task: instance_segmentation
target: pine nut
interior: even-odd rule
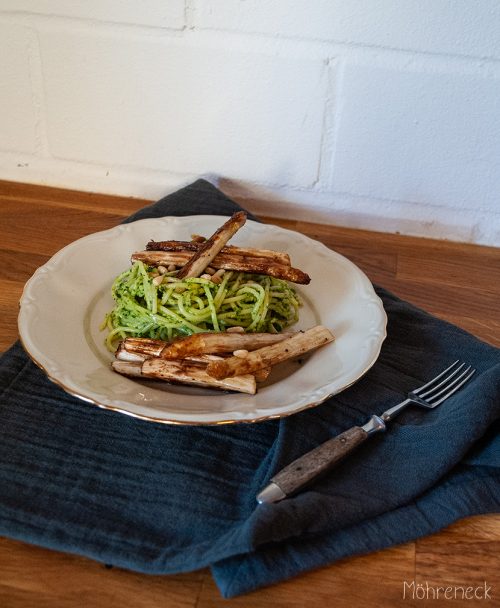
[[[162,275],[158,275],[153,278],[153,284],[157,286],[161,285],[161,284],[163,281],[163,277]]]
[[[212,282],[216,284],[220,284],[222,282],[222,278],[216,274],[215,274],[212,276],[208,275]]]
[[[158,271],[161,275],[165,274],[167,272],[167,268],[165,266],[159,265],[157,269]]]
[[[200,276],[200,278],[208,280],[212,280],[210,279],[212,278],[210,274],[204,274]]]
[[[210,266],[206,268],[206,273],[210,275],[214,275],[216,272],[216,270]]]
[[[226,332],[229,333],[244,333],[244,328],[240,326],[234,326],[226,329]]]
[[[232,355],[238,358],[242,358],[243,359],[247,357],[249,353],[249,351],[245,349],[238,349],[240,350],[235,350]]]
[[[175,271],[176,269],[176,265],[174,264],[170,264],[168,267],[168,271],[171,272]]]

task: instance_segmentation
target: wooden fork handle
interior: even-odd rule
[[[271,479],[273,483],[277,484],[286,495],[290,495],[330,469],[368,438],[368,434],[360,427],[356,426],[325,442],[296,460],[287,466]]]
[[[385,426],[378,416],[374,416],[364,427],[356,426],[329,440],[294,461],[270,479],[270,483],[257,497],[258,503],[275,502],[295,493],[314,480],[328,471],[365,441],[371,434],[384,430]]]

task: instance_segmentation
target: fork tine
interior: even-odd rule
[[[418,396],[424,399],[429,397],[430,395],[443,386],[447,385],[450,381],[453,378],[465,367],[466,363],[462,363],[457,367],[435,386],[433,385],[430,389],[423,393],[419,391],[422,391],[419,388]]]
[[[473,369],[457,384],[456,383],[464,374],[460,374],[462,375],[452,383],[452,385],[456,384],[456,385],[437,401],[432,403],[432,407],[438,406],[452,395],[462,387],[465,383],[469,381],[476,371],[477,370]]]
[[[460,361],[461,360],[456,360],[456,361],[438,375],[422,386],[417,389],[413,391],[413,393],[419,396],[421,392],[433,384],[441,378],[447,373],[455,367]]]
[[[430,402],[439,397],[450,389],[454,387],[472,368],[472,366],[468,366],[461,374],[452,380],[450,376],[444,388],[435,393],[436,389],[432,389],[426,393],[427,397],[421,397]],[[457,375],[454,372],[453,376]]]

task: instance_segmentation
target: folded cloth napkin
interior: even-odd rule
[[[54,549],[85,555],[103,562],[146,573],[175,573],[210,566],[221,593],[228,598],[290,577],[347,556],[369,552],[435,532],[463,516],[500,511],[500,352],[461,330],[431,316],[381,289],[377,289],[388,315],[388,335],[377,363],[359,382],[320,406],[280,420],[215,427],[190,427],[162,425],[99,409],[72,397],[50,382],[16,343],[0,360],[0,534]],[[399,402],[406,391],[423,383],[459,356],[479,369],[468,385],[436,410],[409,409],[394,422],[386,434],[373,438],[329,475],[295,497],[273,505],[256,506],[255,495],[284,465],[332,436]],[[151,217],[205,213],[228,215],[240,208],[205,180],[200,180],[133,215],[128,221]]]

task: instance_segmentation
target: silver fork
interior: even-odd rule
[[[291,463],[271,478],[270,482],[256,497],[258,503],[270,503],[277,502],[295,493],[321,475],[327,472],[337,463],[370,437],[375,434],[386,430],[386,424],[410,405],[415,405],[429,409],[437,407],[462,387],[472,377],[476,370],[457,360],[438,375],[422,386],[408,393],[407,398],[400,403],[385,411],[381,416],[373,415],[364,426],[356,426],[329,440]]]

